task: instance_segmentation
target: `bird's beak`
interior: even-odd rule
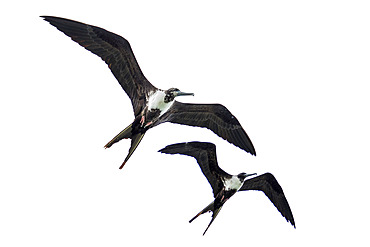
[[[247,174],[246,178],[247,177],[257,175],[257,173],[253,173],[251,174]]]
[[[180,91],[178,91],[176,96],[194,96],[194,93],[188,93]]]

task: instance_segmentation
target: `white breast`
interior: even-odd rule
[[[231,179],[228,179],[224,181],[225,189],[228,190],[232,189],[239,190],[243,183],[241,182],[237,176],[233,175]]]
[[[148,109],[150,110],[159,109],[161,112],[160,116],[167,112],[174,102],[175,101],[173,101],[166,103],[164,102],[165,94],[163,91],[159,90],[149,96],[148,105]]]

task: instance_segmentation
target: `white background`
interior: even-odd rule
[[[339,244],[355,246],[368,246],[369,216],[368,181],[370,125],[369,117],[370,9],[367,1],[236,1],[182,1],[89,1],[9,1],[0,11],[1,43],[0,103],[1,107],[0,178],[0,246],[145,246],[176,246],[240,244],[250,246],[333,246]],[[194,92],[196,96],[179,98],[181,102],[220,103],[228,107],[241,123],[253,142],[258,156],[252,156],[221,139],[208,130],[166,123],[149,131],[123,170],[118,169],[127,153],[131,141],[125,140],[106,150],[102,147],[134,119],[130,101],[102,60],[81,47],[39,17],[41,15],[55,15],[102,27],[127,38],[146,77],[156,86],[163,89],[177,87],[186,92]],[[226,171],[233,174],[244,172],[261,174],[268,171],[274,174],[284,191],[293,212],[297,228],[292,227],[261,192],[240,192],[228,201],[206,235],[201,236],[212,216],[206,213],[189,225],[188,220],[213,200],[211,189],[194,159],[185,156],[160,154],[156,151],[172,143],[195,140],[212,142],[217,145],[219,165]]]

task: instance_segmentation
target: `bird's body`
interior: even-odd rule
[[[194,95],[191,93],[184,93],[174,87],[167,90],[162,90],[155,87],[146,79],[139,66],[130,45],[128,41],[122,37],[106,30],[98,27],[79,22],[58,17],[46,16],[41,16],[47,21],[86,49],[99,56],[106,63],[121,86],[131,100],[135,117],[133,122],[104,146],[108,148],[122,139],[131,138],[131,146],[129,152],[120,168],[126,163],[140,142],[147,130],[161,123],[167,122],[207,128],[211,130],[219,136],[242,149],[254,155],[256,154],[252,143],[237,119],[230,112],[227,108],[219,104],[187,104],[176,101],[175,98],[182,95]]]
[[[167,113],[174,103],[174,98],[179,95],[172,96],[175,94],[180,94],[187,95],[187,93],[181,93],[178,89],[172,88],[166,91],[160,90],[156,90],[148,93],[146,105],[138,116],[136,116],[134,122],[127,127],[117,135],[109,142],[105,146],[105,148],[109,148],[115,143],[123,139],[131,138],[131,146],[129,152],[120,168],[121,169],[125,164],[131,156],[144,136],[147,130],[161,123],[163,119],[162,116]]]
[[[218,165],[217,161],[215,145],[211,143],[199,142],[190,142],[186,143],[172,144],[158,151],[160,152],[170,154],[181,154],[190,156],[196,159],[204,175],[207,179],[213,190],[215,200],[211,203],[190,220],[190,223],[200,215],[209,211],[213,212],[211,221],[203,234],[204,235],[212,223],[227,200],[239,191],[252,190],[259,190],[265,193],[265,194],[275,206],[282,215],[289,222],[295,227],[295,222],[291,210],[280,185],[272,174],[268,173],[246,180],[247,177],[256,174],[251,174],[241,173],[237,175],[231,175],[222,170]]]

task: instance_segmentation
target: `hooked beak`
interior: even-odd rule
[[[180,91],[178,91],[176,96],[194,96],[194,93],[188,93]]]

